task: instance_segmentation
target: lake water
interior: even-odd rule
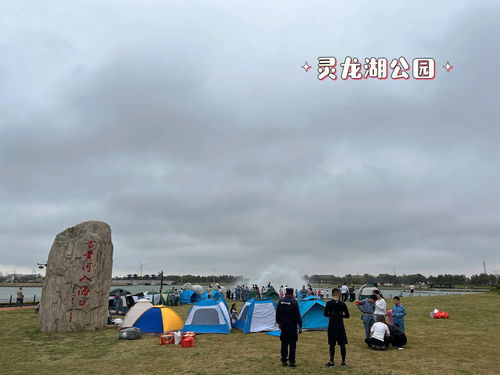
[[[414,296],[425,296],[446,295],[469,294],[479,293],[476,291],[458,291],[452,290],[448,291],[430,290],[415,290]],[[124,286],[112,286],[109,290],[118,289],[122,289],[130,292],[133,294],[149,291],[159,291],[159,285],[150,286],[138,285],[128,285]],[[42,287],[23,287],[23,291],[25,296],[25,303],[30,303],[34,300],[39,302],[42,291]],[[9,303],[11,295],[13,303],[15,303],[18,287],[0,287],[0,303]],[[409,293],[400,289],[382,289],[382,292],[385,298],[391,298],[397,295],[401,295],[404,297],[408,297]],[[174,287],[178,289],[182,286],[178,285],[170,285],[162,287],[164,292],[171,289]],[[331,296],[331,289],[321,288],[328,291]]]

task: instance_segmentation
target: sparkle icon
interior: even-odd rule
[[[443,69],[444,67],[447,71],[448,72],[449,72],[455,67],[453,66],[447,61],[446,65],[443,66]]]
[[[309,69],[311,69],[311,66],[308,65],[307,60],[303,66],[300,66],[306,71],[304,72],[308,72]]]

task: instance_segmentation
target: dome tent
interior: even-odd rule
[[[327,330],[329,321],[327,317],[324,316],[324,310],[327,304],[322,300],[312,296],[310,296],[303,299],[299,302],[299,309],[302,320],[303,325],[302,326],[303,329],[312,330]]]
[[[276,322],[276,305],[271,299],[267,298],[258,299],[258,297],[247,301],[242,308],[234,325],[237,328],[241,330],[245,333],[250,333],[268,331],[273,331],[278,329]]]
[[[186,332],[191,331],[197,333],[212,333],[229,334],[231,330],[231,321],[228,310],[224,301],[212,299],[206,299],[208,300],[203,300],[195,304],[190,310],[184,326],[181,332]]]
[[[168,307],[164,306],[153,306],[147,299],[141,299],[132,307],[126,316],[122,325],[121,328],[135,327],[140,329],[144,333],[159,334],[170,331],[178,330],[183,327],[183,320],[175,311]]]
[[[357,295],[357,300],[361,300],[369,298],[373,293],[376,290],[380,291],[380,289],[373,284],[365,284],[359,288]]]
[[[196,291],[188,289],[181,292],[180,295],[181,303],[184,304],[193,304],[201,300],[200,296]]]

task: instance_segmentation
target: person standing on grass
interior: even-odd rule
[[[294,289],[292,288],[286,288],[285,297],[279,300],[276,310],[276,321],[281,331],[280,339],[281,343],[281,358],[282,366],[296,367],[296,360],[295,356],[296,352],[296,344],[298,340],[298,334],[302,334],[302,321],[298,304],[293,297]]]
[[[347,302],[349,293],[349,289],[345,283],[341,286],[342,302]]]
[[[332,300],[325,305],[324,316],[329,317],[328,332],[328,337],[330,360],[326,365],[328,367],[334,367],[335,346],[339,343],[342,358],[341,367],[346,367],[346,348],[345,346],[348,342],[343,319],[350,317],[347,305],[341,300],[341,291],[336,288],[332,290]]]
[[[385,320],[386,308],[386,301],[383,299],[379,290],[374,290],[373,293],[376,296],[377,300],[375,301],[374,320],[376,322],[378,322],[378,319],[381,315]]]
[[[116,315],[120,314],[120,312],[122,304],[122,296],[123,290],[120,289],[116,295],[115,293],[114,300],[114,307],[115,313]]]
[[[210,284],[208,288],[208,292],[207,295],[208,299],[211,299],[212,297],[212,293],[213,289],[212,288],[212,284]]]
[[[413,296],[415,288],[413,284],[411,284],[409,288],[410,288],[410,296]]]
[[[23,287],[19,287],[19,290],[17,291],[16,300],[16,306],[22,308],[24,299],[24,294],[22,288]]]
[[[374,322],[374,318],[373,314],[375,309],[375,302],[377,298],[376,295],[372,295],[367,299],[361,301],[357,301],[356,304],[359,310],[363,313],[361,317],[364,326],[365,332],[365,339],[370,339],[370,330]]]
[[[392,309],[394,325],[398,327],[404,334],[405,331],[405,327],[404,316],[406,316],[406,312],[404,306],[400,304],[400,297],[396,296],[395,298],[394,296],[394,305]]]
[[[349,302],[354,302],[355,300],[355,295],[356,291],[355,288],[353,284],[351,284],[349,288]]]

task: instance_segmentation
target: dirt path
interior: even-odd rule
[[[10,306],[8,307],[0,307],[0,311],[5,310],[20,310],[20,308],[14,306]],[[36,305],[31,305],[27,306],[23,306],[22,309],[29,309],[36,308]]]

